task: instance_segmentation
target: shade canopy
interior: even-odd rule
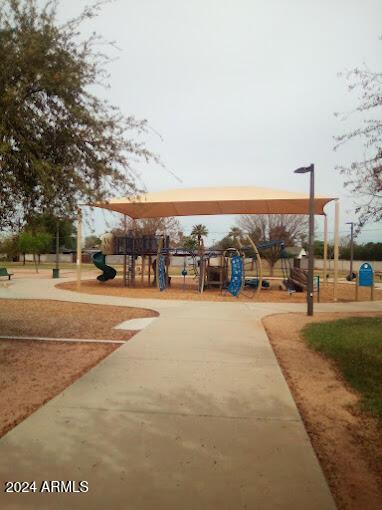
[[[212,215],[239,214],[309,214],[309,195],[267,188],[250,187],[223,187],[176,189],[159,192],[146,193],[139,196],[112,199],[106,203],[91,204],[94,206],[122,213],[134,219],[179,216]],[[336,198],[324,197],[315,197],[315,214],[320,215],[324,214],[324,206]]]

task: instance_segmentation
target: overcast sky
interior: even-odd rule
[[[354,199],[343,187],[343,178],[335,170],[335,166],[364,157],[362,142],[355,141],[334,153],[333,137],[351,128],[358,120],[355,116],[342,123],[333,113],[355,109],[358,95],[348,92],[344,79],[338,77],[339,72],[366,63],[370,69],[381,70],[382,1],[377,0],[117,0],[103,8],[100,17],[85,26],[84,31],[94,29],[105,37],[116,41],[122,51],[112,54],[119,58],[109,66],[111,88],[106,94],[125,113],[148,119],[152,127],[162,135],[163,141],[154,135],[147,138],[149,147],[158,152],[164,162],[183,182],[178,182],[170,173],[160,167],[140,165],[139,169],[147,189],[151,191],[180,187],[251,185],[306,192],[308,188],[308,177],[292,174],[295,167],[316,163],[316,194],[341,197],[341,231],[348,231],[345,222],[354,219]],[[234,217],[205,217],[181,219],[187,234],[193,224],[203,222],[210,230],[210,240],[221,238],[235,221]],[[61,16],[75,15],[86,2],[74,0],[62,0]],[[382,230],[378,225],[368,225],[361,240],[382,240]],[[102,217],[98,213],[95,227],[99,233],[106,229]],[[334,206],[328,205],[331,231]],[[319,220],[318,233],[323,229]]]

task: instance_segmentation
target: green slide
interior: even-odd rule
[[[96,267],[102,271],[104,272],[96,278],[101,282],[106,282],[107,280],[114,279],[117,273],[117,272],[113,267],[106,265],[105,260],[105,255],[100,251],[95,253],[92,256],[92,261]]]

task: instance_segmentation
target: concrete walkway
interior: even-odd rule
[[[188,510],[199,508],[203,510],[267,509],[320,510],[336,508],[295,405],[261,324],[261,317],[270,313],[305,309],[300,305],[190,302],[131,299],[80,294],[55,289],[51,280],[39,281],[37,286],[30,280],[20,280],[12,287],[0,289],[0,297],[59,299],[103,304],[146,306],[160,311],[160,317],[61,394],[50,401],[0,440],[0,479],[5,480],[36,480],[37,486],[43,480],[85,480],[89,482],[89,492],[81,494],[8,494],[0,493],[0,509],[69,509]],[[347,308],[342,305],[320,305],[321,309]],[[381,310],[381,303],[374,302],[373,308]],[[355,306],[363,310],[364,303]]]

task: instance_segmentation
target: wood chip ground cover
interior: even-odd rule
[[[42,300],[16,300],[0,299],[0,335],[42,337],[89,339],[99,339],[128,340],[136,332],[112,329],[118,324],[126,320],[145,317],[154,317],[159,314],[151,310],[139,308],[96,305],[80,303]]]
[[[140,287],[140,281],[138,277],[135,288],[124,287],[121,277],[114,280],[103,283],[99,283],[96,279],[82,281],[80,292],[89,294],[104,295],[135,298],[158,299],[167,299],[234,302],[236,301],[251,302],[277,302],[302,303],[306,301],[306,297],[305,293],[296,293],[290,294],[286,291],[278,290],[278,283],[271,283],[277,288],[262,290],[259,295],[255,295],[253,291],[247,289],[234,298],[229,293],[222,294],[220,289],[208,289],[201,295],[197,290],[197,282],[191,279],[187,281],[185,287],[183,288],[182,278],[172,278],[171,287],[162,292],[155,287]],[[338,301],[343,302],[354,301],[355,297],[355,290],[353,286],[349,284],[339,284],[338,289]],[[333,302],[333,288],[332,284],[322,284],[321,289],[321,302]],[[65,290],[77,291],[77,286],[76,282],[62,282],[55,287]],[[359,296],[359,300],[368,300],[370,296],[370,290],[367,288],[360,288]],[[375,300],[382,299],[382,290],[375,289]]]
[[[0,335],[9,335],[9,340],[0,340],[0,437],[72,383],[120,346],[120,344],[108,343],[56,342],[29,340],[12,340],[12,335],[17,336],[94,339],[129,340],[135,332],[112,329],[120,322],[135,318],[158,316],[155,311],[137,308],[106,306],[53,301],[21,300],[0,299]]]
[[[11,429],[49,400],[58,394],[121,345],[116,344],[72,343],[0,340],[0,437]]]

